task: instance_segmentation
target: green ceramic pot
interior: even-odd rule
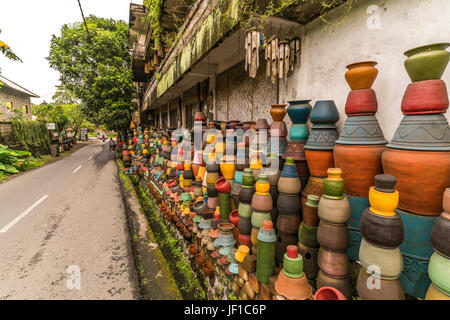
[[[448,295],[450,295],[450,260],[442,256],[435,252],[430,259],[428,271],[430,279],[437,288],[442,291]]]
[[[245,186],[250,186],[248,187],[254,186],[255,182],[255,178],[253,174],[253,170],[249,168],[245,168],[247,169],[244,169],[244,174],[242,178],[242,185]]]
[[[298,238],[300,243],[307,247],[312,248],[319,248],[319,244],[317,238],[318,227],[314,227],[310,226],[307,225],[302,222],[300,225],[298,232]]]
[[[287,253],[284,254],[283,265],[283,270],[284,274],[290,278],[301,278],[303,275],[303,260],[301,255],[298,255],[297,258],[290,258]]]
[[[331,180],[327,178],[326,177],[323,181],[323,191],[326,196],[326,198],[331,199],[339,200],[344,198],[343,194],[344,190],[344,180]]]
[[[219,200],[220,214],[220,219],[223,221],[228,221],[229,219],[230,214],[231,210],[230,199],[230,194],[228,193],[219,193],[218,202]]]
[[[260,283],[268,284],[269,279],[273,274],[275,263],[275,247],[276,235],[274,230],[268,230],[260,229],[258,234],[257,255],[257,267],[256,271],[257,279]]]
[[[240,202],[239,205],[238,210],[240,218],[246,219],[250,219],[252,215],[253,210],[251,206],[251,204],[247,203]]]
[[[255,228],[261,228],[263,220],[270,220],[271,222],[271,212],[265,212],[253,211],[251,218],[252,226]]]
[[[446,50],[450,45],[450,43],[437,43],[412,49],[405,52],[404,54],[408,57],[404,64],[408,74],[413,82],[436,79],[440,79],[444,72],[450,59],[450,53]]]

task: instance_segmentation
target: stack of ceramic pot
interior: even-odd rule
[[[223,177],[217,180],[215,184],[215,187],[218,193],[218,198],[220,210],[220,216],[222,221],[229,221],[230,219],[231,207],[230,199],[231,185],[229,180]]]
[[[293,124],[291,126],[289,130],[289,136],[290,140],[282,157],[284,159],[291,158],[295,161],[298,177],[301,182],[301,184],[304,188],[308,182],[309,172],[306,160],[304,147],[309,136],[309,131],[307,123],[312,107],[309,103],[312,100],[299,100],[297,101],[289,101],[289,107],[287,108],[287,112]]]
[[[273,104],[270,111],[273,121],[270,126],[268,147],[267,148],[268,153],[274,153],[278,157],[282,157],[286,149],[287,143],[287,138],[288,132],[286,124],[284,120],[283,120],[286,114],[286,104]]]
[[[369,206],[368,195],[369,189],[372,184],[375,175],[383,173],[381,162],[381,157],[386,141],[375,114],[379,108],[375,91],[371,88],[378,74],[378,69],[375,68],[376,62],[372,61],[353,63],[347,66],[348,70],[344,77],[351,89],[345,107],[345,112],[348,117],[344,124],[341,134],[335,144],[334,153],[335,166],[342,169],[345,186],[345,195],[348,199],[351,209],[351,217],[348,223],[351,239],[351,243],[347,253],[351,260],[358,260],[359,245],[362,238],[359,229],[360,219],[365,209]]]
[[[275,265],[275,248],[276,236],[272,221],[266,220],[262,222],[261,228],[257,236],[258,241],[257,250],[257,264],[256,271],[257,279],[260,283],[267,284],[270,278],[273,274]]]
[[[357,284],[357,288],[359,296],[362,300],[402,300],[406,298],[399,278],[403,268],[403,261],[399,246],[403,242],[404,236],[404,230],[402,220],[399,214],[395,212],[399,199],[399,192],[394,189],[397,179],[391,175],[381,174],[374,177],[375,185],[370,188],[369,197],[371,207],[366,209],[361,219],[360,226],[360,230],[363,237],[360,248],[359,256],[359,260],[362,267],[359,274]]]
[[[303,207],[302,214],[303,215],[301,224],[299,230],[299,236],[298,247],[303,259],[303,269],[309,279],[316,279],[318,274],[319,269],[317,259],[318,259],[319,245],[317,238],[317,233],[320,220],[318,216],[318,206],[320,197],[313,194],[309,194]]]
[[[273,203],[273,207],[271,215],[272,217],[272,221],[276,222],[278,217],[277,202],[279,194],[278,189],[278,181],[280,177],[281,173],[279,169],[280,159],[274,152],[269,154],[267,165],[263,170],[262,173],[268,176],[268,180],[270,185],[270,189],[269,191],[271,195]]]
[[[253,210],[251,204],[255,191],[255,179],[250,168],[245,168],[244,173],[242,177],[242,186],[239,195],[239,204],[238,208],[239,218],[238,226],[239,234],[239,243],[247,246],[252,247],[252,243],[256,245],[258,240],[253,240],[251,236],[254,234],[257,235],[257,229],[255,234],[253,230],[251,219]],[[257,251],[253,250],[254,254]]]
[[[317,279],[317,289],[328,286],[336,288],[344,294],[349,300],[352,295],[352,289],[350,285],[348,277],[349,271],[349,260],[346,252],[350,239],[349,231],[346,224],[350,216],[350,206],[347,197],[343,196],[344,188],[344,181],[341,176],[342,172],[340,168],[328,168],[328,178],[325,178],[323,183],[324,193],[319,200],[318,213],[320,220],[317,236],[317,240],[320,245],[318,256],[318,264],[320,269]]]
[[[258,241],[255,241],[255,237],[257,240],[257,235],[262,225],[263,221],[267,220],[271,221],[271,214],[273,207],[272,197],[269,192],[270,190],[270,186],[267,175],[259,175],[257,181],[255,185],[255,192],[252,198],[251,204],[252,210],[251,220],[252,228],[251,238],[253,246],[253,252],[257,252]]]
[[[192,169],[191,164],[189,161],[185,161],[184,166],[183,175],[184,181],[183,179],[183,184],[185,192],[190,192],[193,183],[194,175]]]
[[[265,159],[260,156],[266,154],[267,154],[267,149],[269,138],[269,125],[266,119],[257,119],[255,127],[255,131],[250,140],[250,155],[252,159],[254,153],[258,153],[263,164],[265,164]],[[259,172],[255,174],[259,174]]]
[[[214,247],[217,249],[210,255],[214,258],[222,259],[220,264],[221,265],[228,265],[227,257],[231,248],[233,248],[236,242],[235,237],[234,239],[233,231],[235,227],[232,223],[226,222],[218,224],[219,232],[217,239],[214,242]]]
[[[443,206],[444,210],[440,216],[435,221],[431,235],[431,242],[435,251],[431,257],[428,272],[432,282],[427,292],[425,299],[428,300],[450,300],[450,278],[448,274],[450,267],[450,188],[446,188],[443,198]]]
[[[337,129],[335,124],[339,119],[339,114],[334,101],[317,101],[315,104],[310,116],[310,120],[313,124],[312,129],[305,146],[305,155],[310,173],[311,175],[306,186],[302,192],[302,210],[306,202],[306,198],[310,194],[316,195],[320,197],[323,193],[323,178],[327,177],[327,170],[334,167],[333,149],[338,135]]]
[[[206,171],[205,180],[207,187],[207,192],[206,192],[208,199],[208,206],[213,212],[219,204],[218,192],[215,185],[216,182],[219,178],[219,165],[216,163],[215,158],[208,159],[206,166]]]
[[[279,194],[277,202],[277,207],[278,215],[276,224],[277,228],[276,259],[278,264],[282,264],[284,255],[288,245],[297,245],[298,239],[298,231],[301,219],[300,216],[301,204],[300,199],[301,183],[299,178],[298,178],[296,165],[294,162],[293,158],[288,157],[285,162],[281,175],[278,181],[278,188]]]
[[[283,268],[278,275],[275,285],[275,289],[278,294],[289,300],[304,300],[312,298],[312,289],[308,282],[307,278],[303,271],[303,265],[302,256],[298,254],[297,246],[291,245],[287,247],[287,251],[284,255]]]
[[[427,273],[429,258],[433,253],[433,249],[429,241],[432,228],[436,218],[443,210],[440,196],[450,184],[450,127],[444,114],[448,108],[449,102],[445,81],[440,80],[450,58],[450,53],[445,50],[450,43],[442,43],[416,48],[406,52],[407,59],[405,65],[408,74],[413,82],[408,85],[402,100],[401,109],[404,116],[391,141],[387,146],[382,156],[382,160],[384,172],[395,176],[398,180],[397,188],[400,194],[398,211],[402,218],[405,228],[405,242],[400,246],[405,264],[404,271],[400,279],[406,293],[423,299],[430,284]]]
[[[239,208],[239,195],[242,185],[242,180],[244,173],[244,169],[248,167],[249,163],[248,158],[246,155],[245,142],[242,141],[237,144],[236,164],[235,167],[235,174],[234,178],[235,182],[232,187],[231,195],[234,203],[235,208]]]

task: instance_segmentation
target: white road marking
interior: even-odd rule
[[[82,168],[81,164],[80,166],[73,171],[73,174],[77,172],[78,170]]]
[[[0,230],[0,233],[4,233],[6,232],[23,218],[28,214],[42,202],[49,196],[47,195],[45,195],[27,209],[21,214],[18,216],[12,221]]]

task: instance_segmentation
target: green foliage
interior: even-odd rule
[[[151,38],[155,41],[155,44],[161,40],[161,36],[162,28],[160,24],[161,9],[162,1],[163,0],[144,0],[144,5],[149,9],[147,19],[149,21],[151,30],[152,32]]]
[[[91,122],[105,125],[110,129],[126,128],[131,121],[133,110],[131,101],[134,90],[132,82],[132,74],[130,66],[130,57],[127,51],[128,26],[125,22],[91,16],[86,19],[90,36],[89,37],[82,23],[68,24],[62,26],[60,37],[53,35],[51,40],[50,53],[48,59],[52,68],[60,72],[60,80],[63,87],[81,101],[82,112]]]
[[[44,122],[38,121],[26,120],[12,119],[12,126],[14,137],[17,143],[24,149],[30,152],[35,155],[39,155],[41,153],[50,153],[50,139],[48,131]]]
[[[30,158],[31,154],[30,152],[24,151],[13,150],[6,146],[0,144],[0,170],[6,173],[11,174],[19,173],[19,171],[25,162]]]

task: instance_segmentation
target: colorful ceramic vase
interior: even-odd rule
[[[346,80],[352,90],[369,89],[371,88],[378,74],[378,70],[374,66],[378,63],[374,61],[365,61],[363,62],[359,62],[348,65],[347,68],[348,70],[345,75]]]
[[[269,279],[269,277],[273,275],[273,271],[275,264],[275,245],[276,237],[272,222],[269,220],[267,220],[262,223],[262,226],[258,233],[257,258],[257,268],[256,270],[257,280],[262,283],[267,284]]]
[[[450,53],[446,50],[450,45],[450,43],[438,43],[424,46],[408,50],[404,53],[407,58],[404,64],[408,74],[413,82],[435,79],[440,79],[445,70],[450,59]]]

